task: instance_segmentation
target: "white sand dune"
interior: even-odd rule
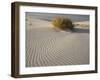
[[[79,22],[74,22],[75,27],[76,26],[85,27],[89,27],[90,23],[89,25],[89,21],[81,21]]]
[[[26,25],[26,30],[29,29],[38,28],[51,27],[53,25],[48,21],[46,21],[38,19],[30,18],[31,17],[27,18]]]
[[[85,28],[87,29],[81,27],[81,28],[79,27],[75,29],[75,32],[65,31],[56,31],[53,27],[50,22],[42,20],[36,19],[29,19],[31,18],[27,19],[26,28],[26,67],[48,66],[52,66],[69,65],[76,65],[85,64],[89,64],[89,29]]]

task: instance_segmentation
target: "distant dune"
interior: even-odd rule
[[[74,65],[89,64],[89,28],[85,27],[81,27],[80,25],[76,26],[75,30],[74,32],[68,31],[58,31],[53,28],[52,24],[48,21],[37,19],[30,17],[29,16],[26,20],[26,67],[48,66],[52,66],[69,65]],[[82,24],[84,23],[82,22],[78,22],[74,24]],[[85,23],[87,24],[87,22],[84,22]]]
[[[31,17],[43,20],[50,21],[55,17],[57,16],[66,17],[70,19],[74,22],[75,22],[78,21],[76,22],[83,21],[89,21],[89,15],[85,15],[73,14],[62,14],[58,13],[60,14],[54,13],[39,13],[33,12],[35,13],[31,12],[26,12],[26,16],[30,17],[33,18]]]

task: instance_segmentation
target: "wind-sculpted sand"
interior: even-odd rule
[[[53,66],[70,65],[76,65],[85,64],[89,64],[89,29],[87,27],[83,28],[79,26],[80,27],[75,28],[75,31],[73,32],[67,30],[65,31],[61,31],[54,29],[50,22],[48,21],[41,20],[37,19],[32,19],[28,20],[27,18],[26,29],[26,67],[31,67],[48,66]]]

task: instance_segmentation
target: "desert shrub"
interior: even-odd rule
[[[69,18],[59,17],[55,17],[52,21],[53,26],[58,28],[62,30],[68,29],[73,30],[73,26],[74,27],[72,22]]]

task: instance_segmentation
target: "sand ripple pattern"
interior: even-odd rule
[[[48,66],[52,66],[69,65],[74,65],[85,64],[89,64],[89,33],[80,33],[74,32],[76,33],[66,32],[68,31],[62,32],[56,31],[52,28],[32,28],[34,29],[26,30],[26,67],[31,67]]]

